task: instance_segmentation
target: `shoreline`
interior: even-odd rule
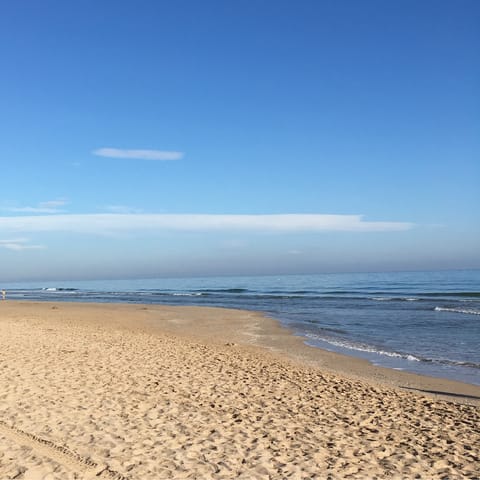
[[[245,310],[239,310],[219,309],[227,312],[234,311],[249,314],[256,319],[255,333],[247,332],[247,344],[267,350],[281,357],[285,357],[300,364],[317,368],[354,379],[397,388],[448,400],[480,406],[480,386],[439,377],[432,377],[405,371],[401,371],[374,365],[368,360],[331,351],[306,344],[303,337],[295,333],[276,319],[265,315],[260,312],[252,312]],[[210,337],[211,332],[207,330],[195,333],[207,341]],[[169,330],[178,334],[181,330],[169,325]],[[235,340],[244,345],[241,334],[237,337],[235,333]],[[181,308],[192,309],[209,307],[170,307],[174,309]],[[223,338],[225,342],[232,341],[232,332],[229,332],[229,338]],[[187,325],[190,329],[195,326],[193,322]],[[248,337],[254,337],[254,341],[248,342]],[[218,338],[218,342],[222,343],[222,338]],[[218,309],[212,306],[213,312]],[[188,323],[183,323],[184,328]]]
[[[206,307],[14,301],[0,302],[0,478],[66,480],[92,478],[126,480],[159,480],[173,478],[227,479],[339,478],[478,478],[480,403],[480,387],[375,367],[367,362],[311,347],[273,319],[253,312]]]
[[[429,273],[420,275],[408,275],[394,274],[376,278],[373,274],[343,275],[330,278],[326,275],[306,275],[295,277],[223,277],[168,279],[44,282],[12,286],[11,299],[16,300],[131,304],[137,302],[149,304],[188,306],[207,306],[255,311],[274,318],[298,335],[305,336],[305,342],[315,347],[357,358],[366,359],[374,365],[430,377],[442,378],[480,386],[478,354],[476,356],[478,332],[476,319],[469,313],[477,310],[457,310],[462,307],[478,308],[474,293],[477,289],[479,279],[475,276],[461,275],[451,272],[436,277]],[[329,286],[329,282],[336,286],[333,291]]]
[[[257,347],[307,366],[311,366],[352,378],[367,381],[452,401],[480,406],[480,385],[472,384],[441,377],[434,377],[372,364],[369,360],[306,344],[304,336],[298,335],[279,320],[256,311],[203,306],[178,306],[150,304],[102,303],[60,301],[58,302],[28,300],[7,300],[7,304],[45,305],[49,308],[62,305],[74,307],[107,308],[109,307],[143,312],[141,329],[150,329],[151,333],[167,332],[193,339],[200,338],[204,341],[213,341],[219,344],[232,342],[244,346]],[[215,312],[233,313],[236,317],[244,315],[243,321],[237,323],[235,329],[225,329],[224,316],[220,318],[214,315],[215,320],[207,319],[207,315],[199,315],[198,312],[210,313]],[[194,318],[184,317],[180,323],[174,319],[177,311],[195,312]],[[223,328],[221,335],[211,332],[220,326]],[[162,320],[155,318],[157,312],[161,312],[163,316]]]

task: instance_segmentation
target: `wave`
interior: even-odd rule
[[[363,291],[353,290],[352,291],[348,290],[329,290],[329,291],[322,292],[327,295],[333,295],[352,294],[360,294],[364,293]],[[383,292],[378,292],[381,293]]]
[[[312,334],[306,334],[306,338],[311,338],[315,340],[320,340],[335,346],[352,350],[359,351],[387,356],[391,357],[400,358],[411,361],[422,361],[422,359],[418,357],[411,354],[405,354],[397,352],[383,350],[370,345],[353,343],[346,340],[335,339],[329,338],[325,338],[318,335]]]
[[[206,293],[245,293],[250,292],[250,290],[245,288],[228,288],[226,289],[203,289],[195,290],[195,292]]]
[[[170,295],[177,296],[204,296],[205,294],[198,292],[194,293],[174,293]]]
[[[306,333],[305,336],[314,340],[319,340],[325,342],[334,346],[350,350],[358,351],[401,359],[409,361],[453,366],[460,366],[478,369],[480,369],[480,364],[474,362],[445,359],[437,359],[425,357],[408,353],[404,353],[384,350],[367,344],[359,344],[345,340],[326,338],[319,335]]]
[[[409,302],[414,301],[420,301],[423,299],[411,297],[367,297],[371,300],[380,301],[405,301]]]
[[[79,290],[76,288],[72,288],[54,287],[46,287],[41,289],[43,291],[54,292],[58,291],[59,292],[74,292]]]
[[[374,295],[376,298],[381,297],[402,298],[402,297],[419,299],[423,299],[443,297],[447,297],[480,298],[480,292],[472,291],[461,291],[457,292],[449,291],[441,292],[439,291],[435,292],[409,291],[399,291],[394,289],[390,291],[380,291],[367,292],[371,295]],[[355,292],[343,292],[343,293],[349,294],[350,293],[366,294],[365,290]],[[325,293],[334,293],[341,294],[342,292],[327,292]]]
[[[479,310],[471,309],[449,308],[451,307],[435,307],[434,309],[435,311],[446,312],[460,313],[463,314],[480,315],[480,311]]]
[[[320,297],[307,297],[303,295],[271,293],[261,293],[246,289],[236,289],[214,290],[208,290],[195,290],[190,293],[183,293],[180,295],[189,296],[209,296],[213,297],[217,296],[221,297],[225,294],[242,294],[247,293],[247,295],[242,295],[238,296],[243,300],[248,299],[254,299],[258,300],[265,299],[271,300],[282,299],[311,299],[322,298]],[[179,295],[176,293],[159,293],[156,295]],[[228,298],[235,297],[235,295],[228,295]]]
[[[345,330],[339,329],[340,328],[323,327],[319,327],[319,330],[322,331],[335,333],[344,335],[349,333]]]
[[[270,290],[262,292],[266,294],[283,295],[311,295],[315,296],[320,295],[322,293],[316,290]],[[260,290],[256,292],[260,293]]]
[[[422,293],[421,295],[425,296],[434,297],[469,297],[480,298],[480,292],[472,291],[465,291],[461,292],[430,292]]]
[[[143,296],[147,295],[160,296],[176,296],[180,293],[185,296],[196,296],[205,295],[234,297],[236,294],[240,297],[282,299],[290,298],[294,299],[317,300],[347,300],[360,301],[365,300],[383,302],[405,302],[428,301],[429,299],[438,301],[442,297],[448,298],[456,297],[461,301],[468,301],[480,297],[480,292],[471,291],[457,292],[397,292],[388,291],[342,290],[290,289],[274,289],[270,290],[242,288],[217,288],[187,289],[183,292],[167,289],[163,290],[149,289],[134,290],[129,292],[121,291],[87,291],[82,289],[66,287],[46,287],[37,289],[44,292],[79,292],[100,295],[112,295],[119,296],[124,294]],[[34,293],[37,288],[25,290]]]

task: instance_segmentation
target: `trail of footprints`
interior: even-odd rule
[[[84,476],[84,480],[96,478],[101,478],[113,480],[129,480],[129,478],[105,465],[100,465],[90,459],[86,459],[65,447],[58,445],[51,441],[42,438],[36,435],[24,431],[18,428],[7,425],[4,421],[0,420],[0,431],[6,436],[12,440],[34,449],[39,453],[47,456],[51,459],[64,466],[71,469],[76,470],[80,469]]]

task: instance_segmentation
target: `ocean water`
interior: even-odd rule
[[[111,302],[225,307],[260,311],[278,320],[304,338],[309,345],[369,360],[373,364],[427,375],[453,379],[480,385],[480,270],[465,271],[374,273],[225,277],[59,282],[1,285],[7,292],[8,298],[54,301]]]

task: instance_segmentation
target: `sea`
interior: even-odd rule
[[[276,319],[303,338],[308,345],[368,360],[375,365],[480,385],[480,270],[377,273],[336,273],[332,274],[136,279],[132,280],[74,281],[0,284],[7,292],[7,299],[14,300],[69,301],[84,302],[210,306],[258,311]]]

